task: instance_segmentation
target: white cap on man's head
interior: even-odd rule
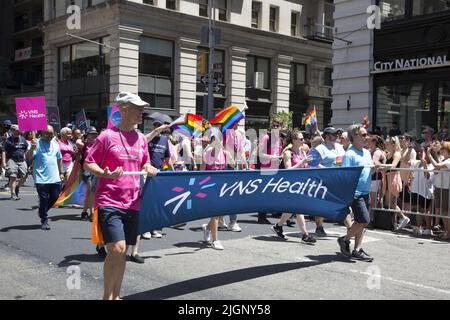
[[[142,107],[146,107],[150,105],[149,104],[141,99],[138,95],[133,94],[129,92],[120,92],[116,98],[116,102],[120,105],[127,104],[125,103],[130,103],[134,105]]]

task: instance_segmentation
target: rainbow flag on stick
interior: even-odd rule
[[[87,186],[82,180],[82,175],[81,164],[78,156],[74,163],[73,169],[68,179],[65,184],[63,189],[59,197],[53,206],[53,208],[56,208],[64,206],[74,205],[74,204],[82,206],[84,203],[87,192]]]
[[[194,136],[200,136],[203,130],[202,121],[202,116],[189,113],[180,117],[170,124],[170,128],[174,130],[183,135],[188,136],[190,139]]]
[[[310,129],[317,125],[318,122],[317,119],[316,109],[315,104],[313,108],[304,120],[304,124],[306,127],[306,128]]]
[[[226,108],[217,114],[210,122],[211,125],[221,125],[221,130],[223,135],[225,135],[227,131],[228,130],[233,128],[238,122],[244,118],[244,114],[235,106],[233,105]]]
[[[365,129],[368,129],[370,124],[369,118],[366,114],[363,118],[363,122],[362,123]]]

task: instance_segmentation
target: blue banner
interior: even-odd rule
[[[271,172],[249,171],[211,171],[189,172],[161,172],[155,177],[147,180],[142,194],[139,227],[139,234],[186,222],[217,216],[257,212],[300,213],[340,221],[344,220],[354,195],[362,167],[280,170]]]

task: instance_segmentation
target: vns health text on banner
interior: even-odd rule
[[[211,171],[189,172],[161,172],[156,177],[147,179],[141,198],[141,208],[139,218],[139,234],[182,223],[210,217],[234,214],[261,212],[296,213],[322,217],[338,221],[343,221],[348,212],[348,208],[352,202],[362,167],[333,168],[286,170],[279,170],[270,175],[263,174],[259,171]]]

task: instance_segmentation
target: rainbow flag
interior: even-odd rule
[[[310,129],[315,126],[316,126],[318,122],[317,120],[316,109],[315,104],[313,108],[304,120],[304,124],[306,127],[306,128]]]
[[[202,116],[188,113],[184,116],[180,117],[170,124],[170,128],[177,131],[177,132],[190,138],[201,135],[202,130]]]
[[[369,118],[366,114],[363,118],[363,122],[362,123],[365,129],[368,129],[370,124]]]
[[[211,125],[218,125],[220,124],[222,128],[221,129],[223,135],[225,135],[227,130],[232,129],[234,125],[236,125],[239,121],[243,119],[244,117],[243,113],[236,107],[236,106],[232,105],[219,112],[212,120],[209,121]]]
[[[73,169],[68,179],[65,184],[63,189],[59,197],[53,206],[55,208],[72,205],[76,204],[81,206],[84,205],[84,201],[87,193],[87,186],[82,180],[82,175],[81,164],[79,161],[78,156],[75,160]]]

